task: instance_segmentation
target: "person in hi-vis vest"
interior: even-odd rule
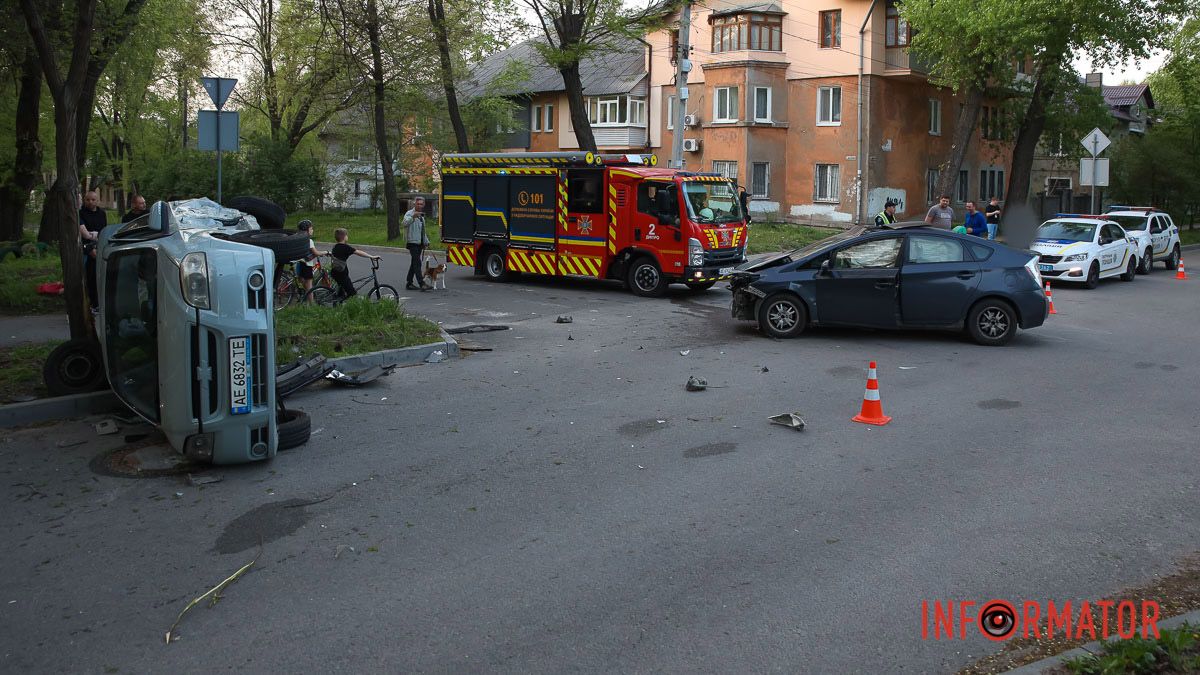
[[[896,202],[890,199],[885,202],[884,210],[879,213],[875,218],[875,227],[881,228],[894,223],[897,221],[895,216]]]

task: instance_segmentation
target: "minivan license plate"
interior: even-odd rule
[[[246,414],[250,412],[252,403],[250,396],[250,375],[247,369],[248,358],[248,337],[235,337],[229,339],[230,367],[230,397],[232,414]]]

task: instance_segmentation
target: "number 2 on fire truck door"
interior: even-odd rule
[[[553,250],[555,246],[556,200],[556,177],[552,175],[545,176],[512,176],[509,181],[509,236],[513,247]]]

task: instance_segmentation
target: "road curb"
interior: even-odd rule
[[[1191,244],[1187,245],[1181,246],[1181,252],[1187,252],[1200,251],[1200,244]]]
[[[116,412],[129,412],[127,408],[111,390],[43,399],[0,406],[0,429],[27,426],[48,421],[85,417],[91,415]],[[460,352],[457,341],[439,327],[442,341],[415,346],[381,351],[330,359],[329,363],[342,372],[355,372],[379,365],[411,365],[423,362],[433,352],[441,350],[446,358],[459,356]]]
[[[1039,675],[1045,670],[1060,665],[1066,660],[1082,656],[1099,654],[1102,650],[1103,641],[1094,641],[1063,653],[1040,660],[1005,672],[1005,675]],[[1158,622],[1158,626],[1160,630],[1175,628],[1185,623],[1200,624],[1200,610],[1193,611]],[[1120,640],[1119,636],[1113,635],[1106,642],[1115,642]]]

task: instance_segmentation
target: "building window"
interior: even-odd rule
[[[840,48],[841,44],[840,36],[841,30],[841,10],[832,10],[819,12],[820,38],[819,43],[821,48]]]
[[[767,198],[769,194],[770,164],[766,162],[756,162],[752,163],[751,184],[750,192],[752,197],[759,198]]]
[[[736,184],[738,180],[738,163],[735,161],[730,161],[714,160],[712,164],[713,168],[713,172],[731,180]],[[728,185],[717,184],[712,187],[711,195],[730,196],[730,190]]]
[[[841,87],[819,87],[818,92],[818,104],[817,121],[818,125],[829,126],[841,125]]]
[[[712,25],[712,53],[743,50],[782,51],[782,17],[777,15],[757,14],[740,14],[709,18]]]
[[[542,106],[532,106],[532,116],[531,114],[532,123],[531,130],[535,132],[540,132],[542,129]]]
[[[961,169],[958,173],[958,178],[956,184],[956,201],[960,203],[964,203],[969,200],[969,171],[965,169]]]
[[[595,126],[615,126],[631,124],[644,125],[645,117],[645,99],[636,97],[620,96],[593,98],[587,98],[587,107],[590,123]],[[638,114],[638,121],[631,121],[630,114]]]
[[[754,87],[754,109],[753,118],[755,122],[772,122],[772,90],[768,87]]]
[[[551,104],[545,105],[545,116],[544,131],[549,132],[554,131],[554,114],[555,106]]]
[[[937,99],[929,99],[929,134],[934,135],[941,135],[942,126],[941,123],[942,102]]]
[[[629,110],[628,119],[630,125],[639,126],[645,126],[646,110],[646,103],[644,99],[629,97]]]
[[[667,98],[666,113],[666,129],[674,129],[674,124],[676,115],[675,108],[675,96],[670,96]]]
[[[936,169],[929,169],[927,172],[927,185],[926,202],[930,204],[937,202],[940,195],[936,194],[936,189],[939,177],[939,171]]]
[[[897,5],[896,0],[888,0],[886,10],[886,47],[904,47],[908,45],[911,37],[910,29],[905,19],[900,16]]]
[[[836,164],[816,164],[814,179],[814,201],[839,203],[840,185],[840,166]]]
[[[982,106],[980,128],[981,138],[985,140],[1002,140],[1005,136],[1004,120],[1000,108],[995,106]]]
[[[979,197],[981,201],[988,201],[994,196],[1000,199],[1004,199],[1004,171],[1001,169],[980,169],[980,186]]]
[[[736,122],[738,119],[738,87],[718,87],[715,92],[713,122]]]

